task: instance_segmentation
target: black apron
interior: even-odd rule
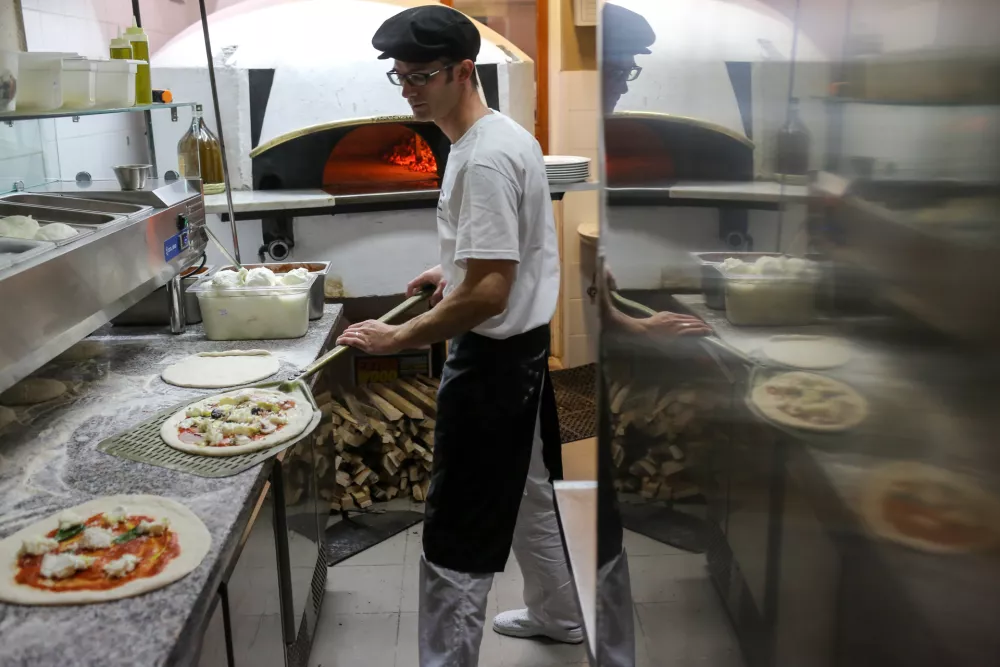
[[[426,505],[423,538],[424,555],[430,563],[463,573],[503,572],[510,551],[518,512],[527,477],[533,444],[535,422],[541,400],[540,418],[544,460],[552,480],[562,478],[560,434],[554,393],[548,374],[550,327],[545,326],[505,339],[493,339],[470,332],[452,339],[439,390],[432,476]]]

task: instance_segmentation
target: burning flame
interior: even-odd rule
[[[383,158],[390,164],[401,166],[413,172],[433,174],[437,172],[436,160],[432,151],[427,143],[418,135],[414,133],[408,138],[395,145],[384,154]]]

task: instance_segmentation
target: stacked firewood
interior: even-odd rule
[[[720,401],[712,390],[694,385],[683,385],[666,390],[658,386],[644,386],[631,382],[614,382],[609,390],[612,427],[612,456],[616,472],[615,484],[619,491],[637,493],[644,498],[669,501],[692,497],[703,492],[696,482],[695,468],[704,463],[712,441],[718,435],[711,431],[710,420]]]
[[[417,501],[424,501],[427,495],[433,458],[437,380],[420,376],[410,379],[400,379],[391,384],[373,384],[362,386],[355,391],[325,392],[316,398],[324,419],[319,429],[315,465],[320,498],[330,501],[332,510],[366,509],[375,502],[410,496]]]

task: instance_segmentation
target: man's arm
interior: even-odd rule
[[[469,331],[491,318],[501,314],[506,310],[509,296],[516,274],[517,262],[509,260],[470,259],[466,260],[466,274],[464,280],[434,308],[396,328],[393,334],[396,346],[400,348],[411,348],[440,342]]]

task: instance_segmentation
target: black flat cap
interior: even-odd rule
[[[610,2],[605,2],[602,12],[603,53],[606,57],[623,56],[630,57],[635,55],[651,53],[648,47],[655,43],[656,36],[650,24],[642,15]]]
[[[476,60],[481,46],[481,40],[478,29],[467,17],[457,10],[441,5],[427,5],[404,10],[384,22],[372,39],[372,45],[381,52],[380,59],[397,59],[405,62],[422,63],[440,59],[459,60]]]

